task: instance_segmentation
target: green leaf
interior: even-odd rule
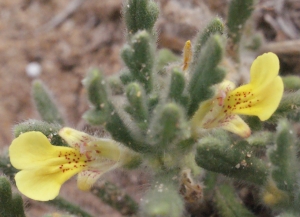
[[[297,195],[292,195],[296,192],[299,192],[299,188],[297,184],[297,178],[298,180],[297,174],[300,170],[299,164],[297,160],[297,151],[295,146],[295,142],[294,133],[291,128],[289,124],[286,120],[281,120],[278,125],[277,130],[276,144],[274,149],[269,150],[269,157],[272,164],[272,171],[271,175],[276,184],[279,189],[287,192],[294,197]]]
[[[146,129],[148,125],[148,111],[147,100],[144,89],[138,84],[140,83],[133,82],[135,83],[130,83],[126,88],[126,94],[129,104],[127,105],[125,109],[132,117],[137,123],[137,124],[142,130],[146,130]]]
[[[198,60],[198,58],[202,49],[211,36],[218,34],[222,35],[224,31],[224,25],[221,19],[219,18],[215,18],[201,31],[199,33],[196,37],[197,40],[195,45],[194,47],[193,56],[193,60],[192,65],[193,67],[197,64]]]
[[[117,210],[123,215],[132,215],[137,213],[138,209],[138,205],[130,196],[126,194],[118,187],[112,183],[106,182],[103,186],[99,187],[98,186],[94,186],[91,191],[92,193],[104,202]]]
[[[188,90],[190,94],[191,99],[191,103],[189,109],[188,113],[191,117],[197,109],[200,103],[208,99],[213,96],[213,92],[211,86],[220,82],[224,79],[226,73],[222,68],[217,67],[223,57],[223,50],[222,39],[220,35],[215,35],[210,38],[201,51],[201,52],[197,61],[197,65],[193,68],[191,72],[192,76],[189,84]]]
[[[178,142],[178,140],[188,138],[189,132],[187,126],[187,122],[185,119],[184,111],[181,107],[174,103],[169,103],[165,105],[156,109],[151,125],[148,136],[149,143],[153,145],[156,149],[162,151],[166,151],[168,147],[171,147],[176,142]]]
[[[286,76],[282,77],[282,78],[284,85],[285,90],[299,90],[300,88],[300,77],[297,75],[288,75],[290,76]]]
[[[154,25],[158,17],[159,13],[159,9],[156,3],[150,0],[127,0],[124,4],[123,10],[125,22],[127,27],[128,34],[130,35],[134,34],[140,30],[146,30],[152,33]]]
[[[266,121],[269,123],[277,123],[277,121],[281,118],[283,118],[288,117],[288,118],[296,121],[299,120],[300,104],[300,90],[298,91],[284,94],[280,103],[277,109],[274,113],[269,120]]]
[[[103,110],[107,110],[108,106],[107,86],[106,81],[104,76],[99,70],[95,69],[91,70],[90,70],[84,80],[82,81],[87,91],[89,101],[91,102],[96,109]]]
[[[152,186],[146,193],[142,201],[141,208],[141,216],[150,217],[181,217],[184,210],[184,204],[175,186],[172,182],[172,180],[158,180],[153,182]]]
[[[228,144],[226,141],[218,139],[214,137],[209,136],[200,140],[197,146],[196,163],[201,167],[207,170],[214,172],[220,173],[227,176],[259,185],[263,185],[266,181],[268,177],[268,169],[266,165],[262,160],[255,157],[251,149],[251,147],[246,141],[242,141],[232,144]]]
[[[48,201],[45,203],[56,207],[62,210],[66,211],[79,217],[92,217],[92,215],[85,211],[80,208],[80,206],[74,204],[60,197],[58,197],[53,200]]]
[[[229,185],[224,184],[222,185],[217,187],[216,192],[216,202],[217,208],[222,217],[255,217],[255,215],[248,210],[242,203],[235,193],[233,187]]]
[[[10,181],[5,177],[0,175],[0,216],[3,217],[25,217],[23,201],[21,196],[17,194],[12,194]]]
[[[146,31],[138,31],[129,41],[129,43],[124,46],[122,51],[121,56],[133,77],[134,81],[138,81],[142,84],[148,94],[152,90],[153,80],[153,73],[155,53],[155,49],[154,42],[150,36]]]
[[[35,80],[32,85],[32,93],[35,105],[40,115],[43,120],[49,123],[63,124],[64,122],[62,116],[59,111],[55,102],[49,90],[47,90],[46,86],[39,80]]]
[[[227,22],[227,24],[229,32],[229,36],[232,40],[234,44],[237,44],[240,40],[242,31],[245,23],[250,16],[252,12],[254,9],[254,0],[231,0],[229,7]]]
[[[59,146],[68,146],[68,145],[58,134],[59,131],[62,127],[58,124],[50,124],[46,122],[37,120],[29,120],[24,122],[23,122],[14,126],[14,130],[13,128],[15,138],[17,138],[20,134],[31,131],[38,131],[42,133],[49,139],[51,144]]]

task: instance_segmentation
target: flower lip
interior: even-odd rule
[[[270,118],[270,116],[274,113],[278,106],[282,97],[284,88],[283,86],[283,82],[280,76],[278,76],[279,68],[279,61],[277,56],[273,53],[267,53],[258,57],[253,63],[251,67],[251,79],[250,83],[239,87],[229,93],[225,101],[227,103],[226,106],[231,106],[232,113],[237,114],[250,115],[254,115],[259,117],[262,122]]]
[[[73,167],[78,164],[69,161],[71,153],[76,153],[76,150],[69,147],[52,146],[45,135],[39,132],[31,131],[22,134],[14,140],[9,148],[10,160],[13,166],[20,170],[15,177],[17,187],[23,194],[30,198],[37,200],[45,201],[53,199],[58,195],[60,188],[63,183],[74,175],[83,169],[79,167]],[[79,156],[79,152],[77,150],[77,155]]]
[[[17,186],[21,193],[32,199],[43,201],[52,200],[58,195],[62,184],[73,176],[78,173],[78,187],[83,190],[88,190],[101,175],[121,165],[122,164],[121,155],[125,153],[118,143],[112,140],[106,139],[99,139],[79,131],[74,130],[70,128],[64,129],[61,130],[64,139],[74,147],[64,147],[51,145],[47,137],[40,132],[33,131],[24,133],[14,139],[9,149],[10,159],[13,166],[21,170],[16,174],[15,178]]]

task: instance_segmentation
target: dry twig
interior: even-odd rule
[[[47,23],[39,29],[39,31],[44,32],[50,31],[51,30],[59,26],[71,16],[85,1],[86,0],[72,0],[63,11],[58,14],[52,19]]]
[[[266,45],[261,48],[261,53],[268,52],[273,52],[279,55],[300,55],[300,40],[291,40],[287,41],[283,41],[271,43],[266,44]]]

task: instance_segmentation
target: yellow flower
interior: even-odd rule
[[[278,74],[279,68],[279,61],[277,56],[273,53],[267,53],[256,58],[251,67],[251,78],[250,83],[239,87],[235,89],[234,84],[231,82],[226,80],[217,86],[215,96],[211,99],[204,101],[196,112],[191,121],[192,127],[192,132],[194,136],[198,135],[201,128],[208,129],[220,127],[224,129],[237,134],[244,138],[250,136],[251,131],[247,124],[238,116],[238,114],[249,115],[254,115],[259,117],[261,121],[268,120],[277,108],[283,95],[283,83],[281,78]]]
[[[34,200],[47,201],[55,198],[59,193],[60,188],[63,183],[74,175],[78,173],[78,187],[82,190],[88,190],[102,174],[119,166],[124,162],[124,155],[127,150],[114,141],[107,139],[100,139],[70,128],[64,128],[60,130],[59,134],[71,147],[67,147],[55,146],[51,145],[46,136],[40,132],[35,131],[27,132],[22,134],[14,140],[9,148],[10,159],[13,166],[21,171],[16,174],[15,178],[17,186],[21,193]]]

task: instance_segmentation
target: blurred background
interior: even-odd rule
[[[81,116],[89,107],[81,81],[89,69],[93,67],[98,67],[107,75],[117,72],[124,66],[119,56],[120,50],[125,42],[125,26],[121,19],[122,0],[0,0],[0,6],[0,152],[5,151],[13,138],[12,131],[13,125],[28,119],[39,119],[31,99],[31,84],[34,79],[41,79],[53,93],[54,97],[61,106],[62,111],[68,121],[68,126],[79,129],[86,129],[86,123],[81,120]],[[263,40],[262,45],[258,53],[269,51],[276,53],[280,57],[282,74],[300,74],[300,0],[258,0],[251,21],[257,31],[261,33]],[[159,36],[157,43],[159,48],[169,48],[179,56],[186,40],[193,39],[197,33],[216,15],[226,20],[226,13],[229,0],[157,0],[161,8],[161,13],[157,25]],[[92,194],[80,192],[76,187],[76,182],[73,178],[62,189],[62,196],[69,199],[96,216],[121,216],[120,214],[98,200],[94,200]],[[131,172],[117,171],[104,177],[114,182],[138,201],[147,186],[148,174],[138,171]],[[27,200],[27,216],[36,217],[56,209],[52,207],[38,202]]]

